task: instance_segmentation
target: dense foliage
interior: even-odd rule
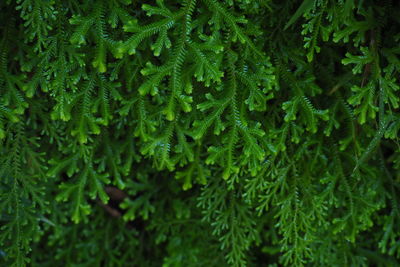
[[[295,1],[261,0],[170,0],[142,1],[120,0],[0,0],[0,266],[391,266],[400,266],[400,148],[399,139],[400,5],[398,1],[358,0],[303,0]]]

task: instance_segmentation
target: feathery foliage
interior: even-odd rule
[[[399,140],[400,6],[397,1],[351,0],[312,0],[290,1],[258,0],[163,0],[141,1],[117,0],[2,0],[0,7],[0,266],[333,266],[400,266],[400,145]]]

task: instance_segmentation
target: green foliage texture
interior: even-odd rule
[[[332,266],[400,266],[400,146],[399,141],[400,5],[398,1],[382,0],[160,0],[142,1],[120,0],[0,0],[0,266]],[[128,196],[113,204],[106,188],[118,188]],[[112,205],[121,216],[112,216],[109,209]]]

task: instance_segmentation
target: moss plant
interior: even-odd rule
[[[400,266],[400,146],[399,141],[400,5],[398,1],[382,0],[181,0],[161,0],[141,1],[119,0],[0,0],[0,266],[7,266],[368,266]]]

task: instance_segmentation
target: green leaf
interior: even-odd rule
[[[287,23],[284,28],[284,30],[286,30],[293,24],[303,15],[306,13],[308,13],[313,7],[315,3],[315,0],[304,0],[302,3],[290,19]]]

